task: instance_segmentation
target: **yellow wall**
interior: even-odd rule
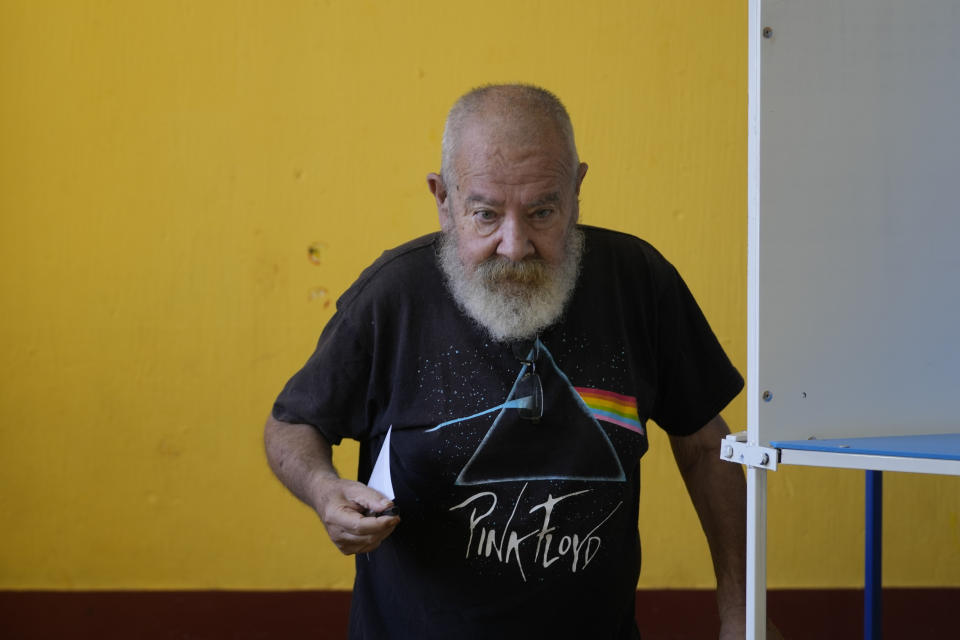
[[[333,309],[330,303],[381,250],[437,226],[424,175],[438,168],[442,118],[454,97],[479,82],[520,80],[544,84],[565,99],[576,123],[581,155],[591,166],[581,203],[584,220],[640,234],[655,243],[680,267],[738,367],[745,367],[746,2],[613,0],[605,2],[491,0],[466,4],[450,0],[290,2],[0,0],[0,432],[0,588],[349,588],[353,563],[335,552],[314,515],[287,495],[266,469],[260,442],[262,420],[285,379],[304,361]],[[771,584],[775,586],[850,586],[859,583],[862,475],[854,472],[788,470],[771,477]],[[888,478],[887,584],[960,585],[957,483],[939,478],[901,476]],[[644,587],[703,587],[712,584],[710,562],[663,437],[657,432],[645,467],[641,522],[645,545]],[[742,396],[725,414],[731,425],[744,425]],[[337,451],[340,468],[353,469],[355,449]]]

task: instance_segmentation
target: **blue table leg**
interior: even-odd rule
[[[882,634],[882,471],[866,471],[865,554],[864,626],[864,640],[881,640]]]

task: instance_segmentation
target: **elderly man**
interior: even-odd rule
[[[630,235],[578,225],[578,197],[588,166],[579,161],[569,116],[555,96],[534,86],[486,86],[466,94],[451,109],[444,132],[441,173],[426,178],[439,212],[440,231],[386,252],[343,295],[312,356],[281,392],[265,430],[270,466],[285,485],[319,515],[332,541],[345,554],[358,554],[351,615],[352,638],[637,638],[634,605],[641,558],[637,528],[641,457],[647,448],[647,420],[652,419],[670,434],[673,451],[708,540],[717,577],[722,637],[743,637],[744,480],[740,468],[719,460],[718,445],[728,429],[718,414],[742,388],[742,378],[731,365],[678,273],[652,246]],[[378,489],[340,478],[331,463],[331,446],[346,437],[361,441],[358,477],[367,483],[374,467],[391,481]]]

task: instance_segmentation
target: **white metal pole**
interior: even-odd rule
[[[747,588],[747,608],[746,612],[747,640],[765,640],[766,636],[766,497],[767,472],[764,468],[748,467],[747,472]]]
[[[748,319],[747,403],[747,443],[760,446],[762,440],[759,422],[759,405],[761,392],[759,386],[759,337],[760,171],[760,138],[761,60],[760,56],[762,7],[761,0],[749,0],[748,15],[748,269],[747,313]],[[747,472],[747,583],[746,636],[748,640],[766,640],[766,490],[767,470],[748,465]]]

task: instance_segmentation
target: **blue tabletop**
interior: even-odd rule
[[[917,458],[960,460],[960,433],[954,434],[848,438],[838,438],[784,441],[774,441],[770,444],[775,448],[843,453],[849,453]]]

